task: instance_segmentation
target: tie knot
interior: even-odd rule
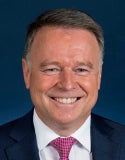
[[[67,137],[69,138],[58,138],[54,140],[50,143],[58,152],[60,156],[60,160],[68,160],[69,154],[72,146],[76,141],[77,140],[72,137]]]

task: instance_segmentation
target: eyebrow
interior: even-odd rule
[[[40,68],[45,67],[49,65],[54,65],[61,66],[59,62],[54,61],[50,62],[49,61],[45,61],[40,64]]]
[[[94,69],[94,67],[92,63],[90,62],[85,62],[87,63],[83,62],[77,62],[77,65],[80,66],[86,66],[90,68],[90,69]]]
[[[55,65],[61,67],[61,64],[59,62],[55,61],[49,62],[50,61],[45,61],[40,64],[40,68],[47,67],[45,66],[51,65]],[[94,67],[92,63],[90,62],[81,62],[77,61],[76,64],[76,66],[85,66],[91,68],[89,69],[94,69]]]

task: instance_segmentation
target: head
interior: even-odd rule
[[[25,49],[24,55],[22,61],[23,70],[26,87],[30,90],[31,97],[37,113],[41,120],[45,123],[56,132],[61,135],[65,136],[70,134],[77,130],[84,122],[89,115],[97,100],[98,95],[98,91],[100,87],[101,76],[103,57],[103,49],[104,47],[103,34],[100,26],[89,16],[87,14],[80,11],[67,9],[60,9],[56,10],[50,11],[39,16],[29,27],[26,40]]]

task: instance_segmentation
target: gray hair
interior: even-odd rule
[[[35,21],[29,25],[26,40],[25,45],[23,58],[26,58],[26,60],[29,56],[30,50],[36,34],[41,28],[46,26],[55,27],[61,27],[69,29],[71,28],[78,29],[85,29],[94,34],[99,45],[101,54],[101,61],[103,61],[104,53],[104,40],[102,28],[100,26],[92,17],[85,13],[81,11],[72,9],[57,9],[49,11],[48,11],[42,14],[38,17],[37,17]]]

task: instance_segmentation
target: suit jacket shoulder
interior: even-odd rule
[[[0,160],[7,160],[11,159],[16,160],[37,160],[39,159],[37,146],[35,133],[33,123],[33,110],[26,115],[18,119],[1,126],[0,127]]]
[[[103,117],[93,114],[92,113],[91,122],[91,133],[92,149],[94,160],[98,160],[100,156],[100,159],[102,160],[124,160],[125,158],[125,125],[122,125],[118,123]]]
[[[25,134],[25,132],[30,132],[29,131],[28,129],[30,128],[30,129],[32,128],[33,130],[32,118],[32,114],[31,112],[29,113],[24,116],[13,121],[12,121],[0,126],[0,148],[6,146],[4,145],[8,145],[5,142],[7,141],[9,145],[9,143],[8,139],[12,136],[12,138],[14,134],[17,134],[14,132],[18,131],[18,135],[19,133],[21,137],[19,138],[23,137],[23,134],[22,130],[25,131],[24,133]],[[18,138],[16,135],[16,139],[18,140]],[[27,125],[28,123],[28,127]]]
[[[94,126],[95,127],[99,129],[101,133],[106,134],[108,137],[112,132],[113,136],[112,138],[110,135],[110,138],[114,141],[118,143],[122,143],[125,144],[125,125],[119,124],[121,123],[115,122],[113,121],[98,115],[94,114],[92,114],[92,123]]]

